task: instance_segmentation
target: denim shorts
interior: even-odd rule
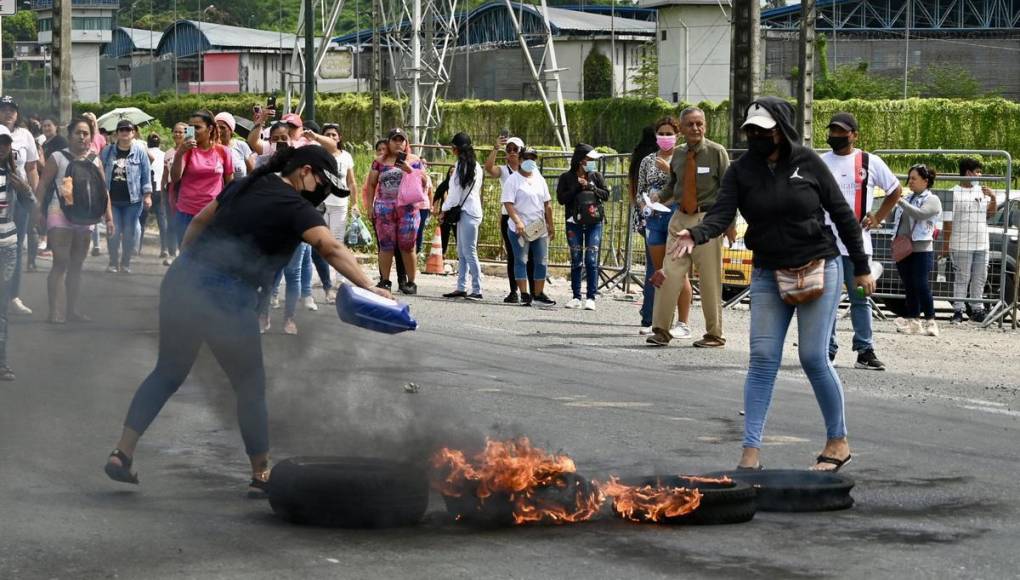
[[[672,212],[662,212],[656,211],[646,219],[646,244],[654,246],[666,245],[668,235],[668,227],[671,219],[676,210],[674,205]]]

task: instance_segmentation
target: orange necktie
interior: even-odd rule
[[[688,149],[684,172],[683,191],[681,206],[682,211],[687,214],[695,214],[698,208],[697,199],[697,186],[696,177],[697,167],[695,159],[697,153],[692,149]]]

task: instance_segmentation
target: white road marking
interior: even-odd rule
[[[601,401],[575,401],[566,403],[565,406],[573,407],[592,408],[625,408],[648,407],[652,406],[652,403],[638,402],[623,402]]]

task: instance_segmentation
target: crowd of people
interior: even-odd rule
[[[256,106],[252,128],[243,136],[232,114],[198,111],[172,128],[172,143],[165,150],[159,133],[146,134],[129,120],[120,120],[112,132],[101,131],[93,114],[73,119],[63,133],[52,119],[42,119],[33,135],[13,98],[0,98],[0,380],[15,380],[6,358],[8,312],[32,314],[20,295],[20,272],[35,270],[38,253],[49,252],[54,260],[47,281],[49,323],[88,322],[79,308],[83,265],[89,253],[100,256],[100,228],[105,228],[108,274],[131,275],[133,257],[141,252],[149,215],[155,218],[165,275],[160,300],[160,351],[155,369],[139,388],[106,469],[114,480],[138,483],[131,466],[138,439],[186,377],[203,342],[211,348],[237,391],[239,420],[252,467],[251,493],[263,494],[269,465],[260,334],[272,329],[271,311],[282,307],[284,334],[297,334],[297,307],[316,310],[312,271],[318,276],[326,303],[334,303],[340,278],[388,297],[396,269],[398,292],[413,296],[426,223],[434,216],[445,254],[451,235],[456,239],[457,279],[448,299],[484,300],[477,240],[484,217],[483,181],[499,179],[500,229],[506,254],[507,304],[554,306],[546,291],[550,242],[565,235],[570,256],[570,309],[597,310],[599,253],[611,191],[597,165],[602,155],[588,143],[575,146],[567,169],[555,178],[555,202],[535,148],[505,131],[481,164],[469,135],[459,132],[446,144],[454,161],[436,185],[402,129],[394,128],[375,144],[375,157],[361,186],[339,127]],[[692,337],[690,273],[696,268],[705,329],[693,347],[725,348],[722,299],[722,239],[735,240],[737,212],[747,223],[744,241],[755,257],[751,284],[750,360],[745,389],[746,424],[741,468],[760,469],[762,436],[788,328],[797,314],[800,360],[821,407],[828,438],[813,468],[836,471],[851,460],[841,382],[832,365],[839,349],[835,320],[844,287],[849,295],[856,369],[885,370],[875,352],[870,295],[875,287],[871,229],[892,217],[894,259],[905,289],[907,315],[896,322],[898,332],[938,336],[930,281],[936,239],[943,224],[941,200],[931,192],[936,173],[922,164],[910,167],[906,194],[882,158],[856,148],[860,127],[851,113],[834,114],[827,128],[830,151],[820,156],[801,144],[789,102],[761,97],[748,108],[743,126],[750,150],[732,163],[725,147],[708,139],[705,112],[693,106],[648,126],[630,161],[631,226],[645,239],[646,271],[639,334],[654,348]],[[964,181],[954,190],[956,231],[947,220],[944,234],[957,269],[956,294],[981,299],[988,259],[987,232],[976,225],[995,211],[995,197],[989,189]],[[344,244],[351,216],[369,219],[378,245],[378,280],[368,279]],[[102,190],[102,205],[82,220],[81,205]],[[964,158],[960,176],[981,176],[980,162]],[[873,208],[875,187],[887,192],[879,208]],[[964,302],[956,302],[953,322],[961,321]],[[564,232],[555,227],[554,213],[563,212]]]

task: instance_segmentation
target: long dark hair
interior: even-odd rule
[[[658,150],[658,146],[656,140],[656,130],[657,126],[648,126],[642,129],[642,135],[640,140],[633,150],[630,161],[629,170],[629,177],[632,183],[636,183],[641,162],[644,158]]]
[[[245,192],[252,184],[269,175],[275,173],[286,175],[301,167],[305,163],[295,159],[295,154],[299,148],[288,148],[273,155],[268,162],[256,169],[237,185],[237,194]]]
[[[453,145],[458,149],[457,177],[461,187],[465,189],[469,189],[473,186],[476,176],[476,165],[477,167],[476,155],[469,137],[465,133],[460,133],[453,137]]]

